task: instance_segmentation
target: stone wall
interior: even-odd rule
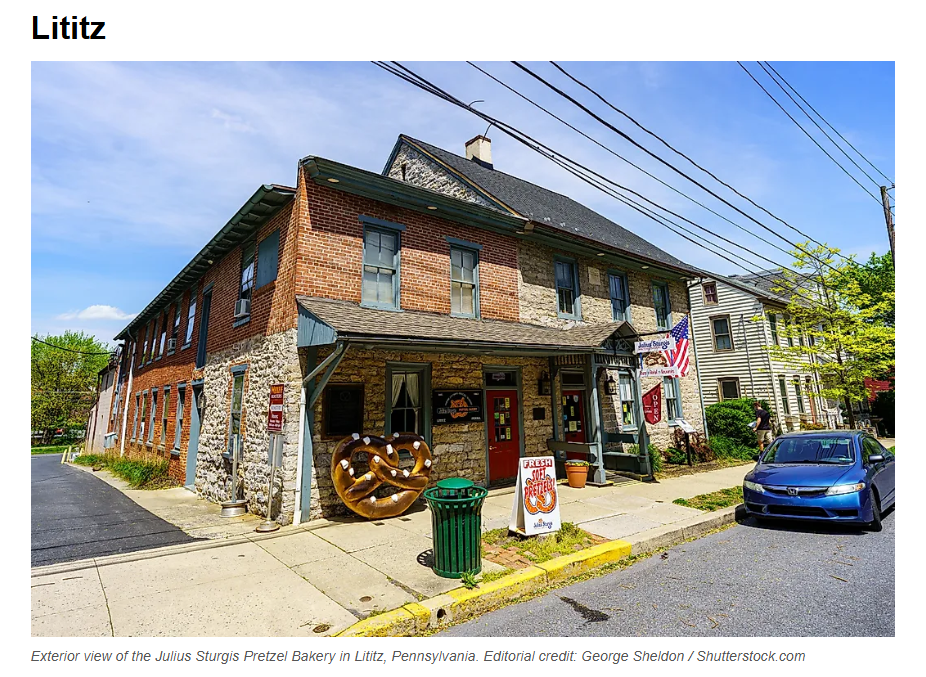
[[[555,250],[545,246],[522,242],[519,246],[519,281],[520,313],[522,322],[562,328],[585,324],[611,323],[612,315],[608,274],[617,268],[588,257],[573,257],[578,267],[581,320],[559,318],[554,273]],[[639,333],[645,335],[657,330],[656,316],[653,302],[652,283],[656,279],[668,284],[673,325],[689,311],[688,291],[685,282],[650,276],[634,270],[619,270],[627,276],[630,299],[630,322]],[[688,375],[680,380],[683,416],[696,428],[703,429],[703,424],[693,348],[689,348],[691,365]],[[615,432],[612,428],[620,419],[620,396],[607,396],[603,387],[598,387],[604,410],[605,429]],[[666,421],[665,403],[663,403],[663,417],[661,423],[647,426],[652,442],[662,450],[671,444],[673,430]],[[640,396],[663,380],[659,378],[642,379]]]
[[[387,173],[389,177],[460,199],[488,207],[497,206],[470,186],[450,174],[433,160],[403,142]]]
[[[296,346],[296,330],[292,329],[278,334],[251,337],[220,352],[208,355],[204,373],[205,404],[197,455],[196,492],[218,503],[229,499],[231,462],[221,456],[228,448],[233,377],[231,370],[233,366],[246,364],[241,416],[242,454],[238,475],[243,481],[242,497],[247,499],[249,512],[265,516],[270,466],[268,460],[269,436],[267,430],[270,384],[285,384],[283,466],[276,471],[273,516],[282,524],[291,523],[294,514],[298,456],[299,413],[302,376]]]
[[[521,358],[351,349],[339,365],[328,384],[364,383],[363,429],[357,433],[382,436],[385,432],[386,362],[427,363],[431,365],[431,389],[483,389],[483,367],[520,367],[522,383],[521,401],[525,455],[542,455],[547,453],[546,440],[552,436],[551,400],[549,395],[539,396],[537,383],[542,371],[547,371],[547,358]],[[464,477],[484,486],[487,480],[486,455],[486,423],[481,423],[433,425],[431,450],[434,460],[431,475],[431,485],[446,477]],[[324,394],[315,405],[313,432],[313,471],[310,513],[312,518],[350,513],[335,493],[330,474],[331,455],[343,437],[325,437],[323,429]],[[533,420],[534,407],[544,407],[544,420]],[[320,351],[319,362],[328,351]]]

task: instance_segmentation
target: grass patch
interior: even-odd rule
[[[170,487],[176,484],[169,478],[168,471],[169,462],[165,459],[138,460],[110,455],[88,454],[82,454],[75,459],[76,464],[93,467],[97,469],[105,468],[128,483],[133,489],[158,489]]]
[[[546,537],[524,537],[509,533],[507,528],[497,529],[488,531],[483,534],[483,543],[503,548],[515,547],[520,555],[535,563],[545,562],[551,559],[593,546],[600,541],[596,541],[592,535],[582,530],[574,524],[569,522],[563,522],[560,531]]]
[[[732,506],[737,505],[743,502],[743,494],[742,485],[696,496],[689,499],[680,498],[673,501],[674,504],[706,511],[712,511]]]
[[[481,575],[479,582],[480,584],[484,583],[488,583],[499,579],[513,572],[512,570],[507,568],[503,568],[503,569],[485,573]]]
[[[53,445],[49,446],[40,446],[31,448],[31,455],[54,454],[63,454],[67,449],[67,445]]]
[[[733,458],[718,458],[712,461],[696,463],[692,466],[688,466],[687,463],[681,465],[667,464],[664,468],[662,472],[655,473],[656,480],[666,479],[705,472],[730,467],[752,464],[756,463],[752,460],[746,461]]]
[[[889,448],[889,451],[893,454],[895,454],[895,446],[893,446]]]

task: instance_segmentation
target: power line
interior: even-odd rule
[[[713,214],[772,247],[790,256],[790,252],[738,224],[715,211],[649,172],[616,152],[534,101],[530,98],[473,63],[467,62],[471,66],[510,91],[608,152],[671,190],[684,197]],[[668,213],[687,222],[699,229],[747,252],[779,268],[786,268],[782,264],[722,236],[656,203],[635,191],[618,184],[614,184],[626,191],[637,195],[647,202]]]
[[[434,95],[471,112],[492,124],[516,140],[546,157],[584,181],[623,202],[697,246],[721,257],[752,275],[769,279],[778,285],[781,281],[759,271],[750,270],[696,241],[683,235],[663,222],[668,220],[641,206],[630,198],[614,194],[613,190],[603,187],[598,179],[624,189],[620,185],[545,145],[516,128],[473,108],[397,62],[393,62],[394,66],[380,62],[372,62],[377,66],[398,77]],[[755,264],[715,244],[713,246],[727,252],[754,267]],[[711,277],[710,273],[698,269],[694,269],[700,274]],[[676,223],[675,225],[693,235],[690,231]],[[586,173],[596,176],[598,180],[590,178]],[[396,67],[409,74],[400,73]],[[797,273],[806,279],[811,280],[807,276]],[[737,244],[741,248],[751,251]]]
[[[56,349],[68,352],[85,355],[112,355],[112,352],[90,352],[77,350],[52,344],[35,337],[30,337],[34,341]]]
[[[828,247],[774,214],[734,188],[688,156],[675,148],[661,137],[648,129],[628,114],[612,104],[599,93],[569,73],[561,65],[551,61],[552,65],[574,82],[591,93],[613,110],[625,117],[642,130],[659,141],[675,153],[712,178],[779,222],[808,240],[822,247]],[[657,160],[772,234],[793,247],[797,245],[718,195],[673,165],[646,148],[593,112],[572,97],[517,62],[511,62],[581,109],[589,115]],[[857,266],[862,265],[836,251],[836,255]],[[836,269],[813,256],[811,257],[835,271]]]
[[[873,178],[848,155],[844,150],[814,119],[791,95],[778,80],[776,71],[766,62],[759,61],[758,64],[776,84],[791,100],[798,108],[855,167],[860,171],[876,186],[880,188],[881,184]],[[775,73],[774,76],[769,69]]]
[[[753,81],[782,111],[819,149],[867,194],[880,204],[882,202],[877,197],[866,188],[827,151],[819,143],[784,107],[752,74],[740,61],[736,62]],[[784,90],[785,89],[779,85]]]
[[[806,100],[767,60],[765,63],[811,110],[851,148],[871,166],[876,171],[890,183],[893,189],[894,180],[890,178],[869,160],[844,137],[810,104]]]

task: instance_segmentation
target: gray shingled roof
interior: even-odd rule
[[[462,318],[434,313],[407,310],[400,312],[367,308],[345,301],[297,296],[298,304],[316,318],[333,329],[340,338],[375,340],[379,339],[392,340],[413,339],[417,341],[440,343],[466,343],[472,345],[519,347],[537,349],[590,351],[600,347],[602,343],[618,330],[625,336],[636,334],[630,323],[619,322],[562,329],[505,321]]]
[[[488,169],[473,161],[413,138],[402,135],[399,140],[408,142],[433,156],[501,202],[507,205],[523,216],[556,229],[596,241],[628,253],[698,274],[699,271],[630,231],[570,198],[495,169]]]

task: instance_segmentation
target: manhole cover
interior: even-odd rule
[[[328,624],[319,624],[313,628],[313,632],[316,633],[321,633],[325,632],[330,629],[331,626]]]
[[[372,597],[370,596],[364,596],[360,598],[360,601],[365,603],[368,602],[372,601]]]

